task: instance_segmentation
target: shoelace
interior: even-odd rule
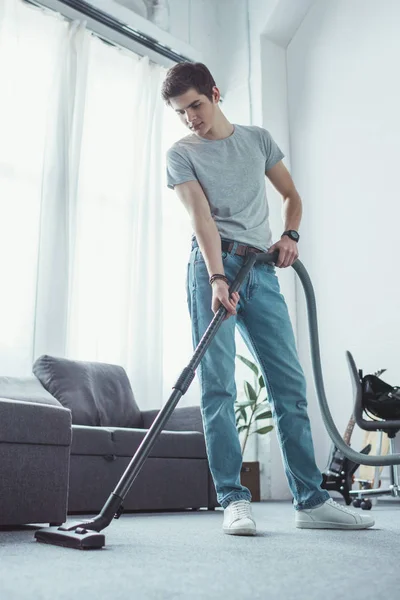
[[[355,511],[344,506],[336,502],[332,499],[329,499],[328,502],[330,504],[338,508],[339,508],[345,512],[354,516],[354,514],[357,514],[356,511]]]
[[[249,506],[249,502],[247,501],[238,501],[232,504],[232,508],[233,514],[235,518],[239,518],[246,517],[250,516]]]

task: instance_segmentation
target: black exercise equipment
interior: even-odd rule
[[[94,549],[103,547],[105,543],[105,535],[98,533],[109,525],[114,518],[119,518],[123,511],[123,501],[156,441],[182,396],[187,391],[195,376],[195,371],[224,319],[228,309],[221,305],[199,343],[189,364],[184,369],[173,387],[174,391],[167,402],[160,411],[114,490],[109,497],[101,511],[95,518],[87,521],[46,528],[36,531],[35,538],[39,542],[79,549]],[[376,466],[400,464],[400,453],[389,456],[371,456],[356,452],[344,443],[333,421],[327,402],[324,389],[320,358],[316,306],[314,292],[308,273],[298,258],[292,265],[300,279],[304,289],[307,305],[313,371],[317,394],[325,425],[332,440],[347,458],[357,463]],[[230,293],[237,292],[249,272],[255,263],[276,264],[280,252],[276,251],[272,253],[259,253],[249,252],[230,289]]]

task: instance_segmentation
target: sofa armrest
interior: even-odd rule
[[[201,411],[199,406],[191,406],[189,407],[177,407],[174,411],[165,425],[164,429],[170,431],[192,431],[199,432],[204,434]],[[150,410],[141,411],[143,422],[143,428],[148,430],[159,413],[160,409],[152,409]]]
[[[72,437],[71,426],[71,412],[63,407],[42,402],[14,400],[0,397],[0,443],[39,444],[63,446],[70,446]]]
[[[16,377],[0,376],[0,397],[6,399],[26,402],[30,402],[61,407],[62,407],[58,400],[45,389],[37,378],[34,376],[22,376]]]

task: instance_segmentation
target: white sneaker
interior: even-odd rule
[[[330,499],[323,504],[315,508],[296,511],[295,524],[297,528],[322,529],[365,529],[373,526],[375,522],[371,517],[361,515],[356,511],[345,507]]]
[[[224,510],[223,532],[232,535],[256,535],[256,524],[253,516],[252,515],[250,503],[248,500],[241,500],[239,501],[231,502]]]

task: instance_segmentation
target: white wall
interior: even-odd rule
[[[287,60],[292,173],[302,193],[304,205],[301,257],[312,278],[318,303],[321,350],[327,395],[338,430],[344,432],[352,410],[351,386],[344,354],[347,349],[353,352],[357,365],[369,373],[385,367],[388,371],[383,377],[391,384],[400,383],[399,336],[400,332],[398,242],[397,227],[400,216],[397,175],[400,152],[400,83],[397,75],[400,52],[400,4],[395,0],[360,0],[327,2],[318,0],[311,9],[288,47]],[[306,366],[314,437],[319,464],[324,467],[330,444],[317,409],[310,367],[306,315],[302,295],[299,293],[298,328],[301,360]],[[359,451],[364,433],[356,429],[351,443]]]

